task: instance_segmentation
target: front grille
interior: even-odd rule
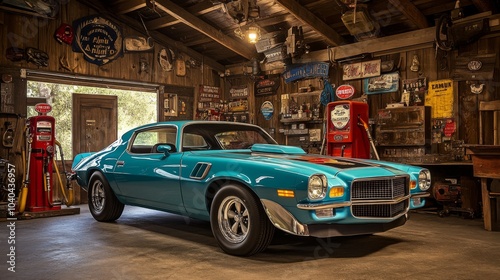
[[[353,216],[360,218],[390,218],[395,217],[405,212],[408,206],[408,199],[396,204],[384,204],[362,205],[352,205],[352,212]]]
[[[351,209],[353,217],[364,218],[392,218],[405,213],[408,209],[409,203],[409,199],[400,200],[403,198],[409,196],[409,176],[398,176],[396,177],[373,178],[368,180],[357,180],[352,182],[351,189],[352,209]],[[400,202],[394,204],[394,202],[399,200]]]
[[[409,187],[408,185],[409,181],[409,177],[394,177],[392,178],[373,179],[367,180],[357,180],[352,183],[351,192],[351,197],[353,202],[357,200],[382,200],[393,199],[403,197],[409,194]]]

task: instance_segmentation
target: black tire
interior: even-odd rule
[[[88,201],[89,209],[92,215],[97,221],[104,222],[110,222],[114,221],[120,217],[122,213],[124,208],[124,204],[119,201],[116,197],[109,184],[102,173],[96,171],[91,177],[89,182],[88,195]]]
[[[231,255],[242,256],[249,256],[260,252],[266,249],[272,240],[274,234],[275,228],[271,223],[265,213],[262,205],[250,192],[240,185],[232,184],[227,184],[220,189],[216,194],[212,203],[210,216],[212,232],[220,247],[223,251]]]

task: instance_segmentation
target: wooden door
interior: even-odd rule
[[[117,115],[118,100],[117,96],[101,95],[73,94],[73,131],[72,135],[73,149],[73,156],[85,152],[96,152],[106,147],[117,139],[118,124]],[[87,194],[83,191],[79,196],[75,194],[76,201],[80,196],[80,203],[87,203]]]

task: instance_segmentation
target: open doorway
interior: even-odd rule
[[[78,129],[77,133],[85,133],[86,127],[80,127],[73,130],[74,122],[74,113],[80,110],[73,107],[73,96],[78,96],[79,100],[85,100],[85,95],[89,95],[88,100],[94,100],[100,96],[115,96],[117,100],[116,109],[117,114],[116,121],[112,118],[109,119],[109,125],[116,126],[116,130],[101,129],[104,133],[108,131],[113,135],[111,138],[106,136],[107,142],[112,141],[109,144],[124,133],[130,129],[140,125],[157,121],[157,103],[158,93],[149,91],[142,92],[138,91],[107,88],[86,86],[52,83],[35,81],[28,81],[27,86],[27,117],[36,115],[34,108],[37,103],[47,103],[52,105],[52,112],[48,115],[52,115],[56,121],[55,129],[56,133],[56,138],[61,144],[66,159],[71,160],[76,152],[86,152],[87,149],[80,151],[81,143],[73,143],[74,133]],[[102,103],[109,103],[108,99],[104,98]],[[105,104],[107,107],[116,105],[109,104]],[[97,143],[97,138],[92,140]]]

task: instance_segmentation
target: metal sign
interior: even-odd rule
[[[347,64],[343,66],[343,81],[364,78],[380,76],[381,72],[381,59],[366,61],[362,62]]]
[[[199,102],[220,102],[221,93],[219,87],[210,86],[204,85],[200,85],[199,88]]]
[[[50,112],[51,112],[52,108],[50,104],[44,103],[39,103],[35,105],[35,111],[39,113],[44,115]]]
[[[121,28],[110,20],[96,15],[81,18],[74,21],[73,24],[75,35],[73,46],[73,50],[76,52],[82,52],[86,61],[99,65],[103,65],[108,63],[117,58],[122,56],[123,42]]]
[[[340,99],[347,99],[352,97],[355,93],[355,88],[351,85],[342,85],[336,88],[336,96]]]
[[[241,98],[247,98],[249,94],[249,91],[247,86],[239,86],[237,87],[231,87],[229,91],[230,95],[230,97],[234,99]]]
[[[318,77],[321,78],[328,78],[329,70],[329,63],[321,62],[314,62],[310,63],[296,65],[292,65],[290,69],[282,73],[282,75],[286,83],[301,79],[314,78]]]
[[[265,101],[261,106],[260,110],[263,115],[265,119],[266,120],[270,120],[273,115],[274,111],[274,107],[272,103],[269,101]]]
[[[279,77],[270,77],[270,78],[259,80],[255,82],[255,93],[254,91],[255,96],[266,95],[271,94],[275,94],[280,85],[279,81]]]

